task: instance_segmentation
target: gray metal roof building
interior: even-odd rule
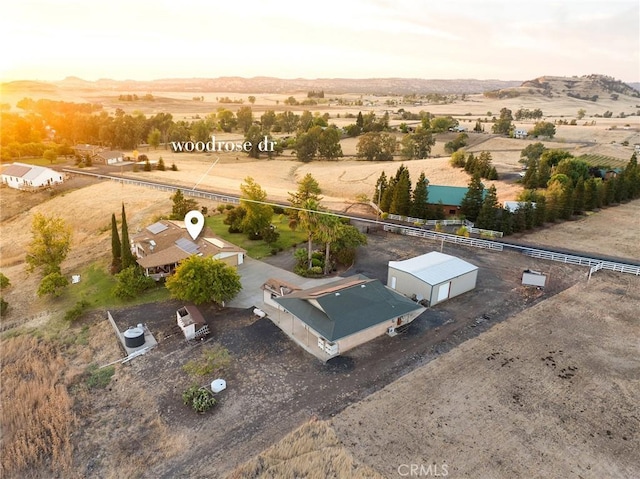
[[[476,285],[478,268],[474,265],[456,257],[437,252],[432,252],[403,261],[389,261],[387,286],[409,297],[427,301],[432,306],[455,296],[474,289]]]

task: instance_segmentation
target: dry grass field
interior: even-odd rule
[[[66,378],[68,363],[54,344],[28,336],[7,339],[2,342],[2,365],[0,373],[2,380],[0,396],[2,438],[0,444],[0,476],[5,477],[49,477],[69,473],[72,465],[72,434],[75,428],[75,419],[72,409],[72,400],[67,389]]]
[[[629,259],[640,261],[640,199],[617,206],[608,208],[573,221],[564,222],[522,235],[522,241],[543,246],[563,248],[585,252]]]

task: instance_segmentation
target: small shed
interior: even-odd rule
[[[205,336],[211,332],[204,318],[198,309],[194,306],[185,306],[176,311],[177,319],[177,323],[183,332],[184,336],[188,340],[199,338]]]
[[[432,306],[471,290],[476,286],[478,267],[459,258],[437,252],[431,252],[423,255],[402,261],[389,261],[387,286],[405,295],[418,301],[426,301],[428,305]]]

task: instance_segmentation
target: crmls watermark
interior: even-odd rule
[[[206,142],[200,141],[195,142],[191,141],[184,141],[180,142],[172,141],[171,145],[173,152],[237,152],[241,151],[248,152],[253,150],[253,144],[249,141],[240,142],[224,141],[216,141],[216,137],[212,134],[211,141]],[[266,135],[256,146],[260,152],[273,152],[276,141],[270,141]]]
[[[447,477],[449,473],[448,468],[449,467],[446,463],[438,464],[434,463],[432,464],[400,464],[397,469],[398,474],[403,477]]]

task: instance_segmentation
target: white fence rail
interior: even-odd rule
[[[470,233],[478,234],[495,238],[496,237],[503,237],[503,232],[483,229],[475,228],[473,223],[465,219],[463,220],[458,219],[442,220],[427,220],[393,214],[389,214],[387,218],[395,221],[399,221],[415,225],[435,226],[439,224],[443,226],[465,226]]]
[[[621,263],[594,258],[536,249],[519,245],[499,243],[495,241],[463,237],[444,233],[439,233],[418,228],[411,228],[386,224],[383,230],[409,236],[418,237],[451,243],[497,251],[503,251],[505,247],[522,253],[530,257],[576,265],[590,267],[589,278],[593,272],[600,270],[605,270],[635,275],[640,277],[640,266]]]
[[[240,203],[239,199],[234,197],[192,189],[185,187],[166,185],[145,181],[128,178],[80,171],[74,170],[62,169],[65,173],[89,176],[101,179],[105,179],[131,185],[141,186],[162,191],[173,192],[180,190],[184,195],[199,198],[203,198],[222,203],[236,204]]]
[[[383,229],[386,231],[416,237],[431,239],[444,242],[469,246],[499,251],[503,251],[503,244],[487,240],[471,238],[444,233],[440,233],[428,230],[413,228],[408,228],[400,226],[396,226],[385,224]]]

